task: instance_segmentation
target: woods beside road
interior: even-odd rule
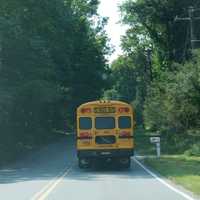
[[[98,1],[55,0],[23,1],[2,0],[0,4],[1,13],[0,14],[0,138],[0,151],[1,163],[7,160],[13,160],[24,152],[52,141],[60,137],[52,130],[58,130],[71,131],[74,125],[75,113],[76,107],[81,103],[100,98],[102,89],[106,87],[107,82],[103,77],[107,70],[107,66],[105,56],[109,53],[109,48],[107,44],[107,37],[104,30],[105,19],[97,15]],[[94,26],[93,16],[97,19]]]
[[[200,59],[199,43],[200,23],[192,19],[192,25],[187,21],[176,21],[177,16],[189,18],[188,11],[190,6],[194,6],[192,12],[194,17],[200,16],[200,2],[197,0],[185,0],[181,1],[177,0],[164,1],[158,0],[140,0],[136,1],[128,0],[121,4],[122,22],[129,27],[125,36],[122,37],[122,47],[125,53],[114,61],[111,66],[111,73],[110,77],[112,84],[109,90],[104,91],[104,96],[109,99],[119,99],[125,101],[131,102],[136,111],[137,121],[138,126],[142,125],[147,132],[153,132],[160,135],[165,138],[166,145],[173,147],[170,152],[170,147],[167,153],[186,153],[187,155],[200,156]],[[193,28],[193,35],[190,35],[191,28]],[[196,42],[192,41],[193,37],[196,37]]]

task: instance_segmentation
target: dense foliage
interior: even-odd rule
[[[121,6],[122,22],[130,26],[122,40],[122,47],[124,51],[124,55],[116,60],[112,65],[112,73],[111,77],[114,76],[112,89],[105,92],[105,96],[109,97],[113,93],[118,99],[122,99],[133,103],[139,116],[139,123],[149,130],[155,132],[159,132],[170,140],[174,139],[174,145],[180,148],[184,146],[188,148],[186,144],[192,144],[188,138],[193,138],[193,143],[196,143],[200,137],[200,119],[199,121],[200,112],[200,51],[198,51],[199,43],[195,42],[193,47],[197,50],[192,50],[189,21],[179,20],[174,20],[178,17],[181,18],[188,17],[188,10],[190,6],[194,7],[193,17],[200,16],[199,8],[200,4],[199,0],[185,0],[181,1],[177,0],[127,0]],[[193,20],[193,38],[200,40],[200,20]]]
[[[148,92],[147,97],[145,104],[144,112],[146,127],[162,131],[169,130],[180,133],[185,133],[200,134],[200,118],[199,120],[200,112],[200,55],[198,52],[197,56],[195,55],[192,61],[186,63],[182,65],[178,63],[175,67],[179,69],[174,72],[163,72],[162,78],[158,79],[153,82],[151,87]]]
[[[0,153],[9,156],[15,156],[22,149],[43,143],[54,137],[53,130],[73,129],[73,121],[76,106],[83,102],[99,98],[103,89],[107,84],[103,77],[107,70],[105,56],[109,51],[107,44],[107,38],[103,29],[106,20],[97,15],[98,0],[36,0],[23,0],[19,1],[5,0],[0,0],[0,108],[0,125],[1,129],[0,136]]]

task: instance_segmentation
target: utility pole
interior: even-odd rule
[[[195,38],[194,31],[194,21],[196,20],[200,20],[200,17],[194,17],[194,12],[198,10],[200,10],[200,9],[196,9],[192,6],[191,5],[188,9],[188,16],[190,17],[181,18],[176,16],[175,21],[189,21],[190,23],[190,40],[192,51],[195,47],[195,43],[198,42],[200,42],[200,40],[196,40]]]
[[[189,17],[190,21],[189,19],[190,23],[190,31],[191,45],[192,51],[194,48],[194,37],[193,24],[193,19],[194,21],[193,17],[194,18],[193,14],[194,12],[194,8],[193,7],[189,7],[188,12]]]
[[[0,33],[0,71],[2,68],[2,37]]]
[[[152,50],[148,48],[146,51],[147,51],[147,66],[148,64],[149,73],[150,81],[154,80],[153,79],[152,72]]]
[[[144,71],[145,73],[145,78],[148,82],[148,83],[152,81],[153,80],[152,67],[152,49],[148,48],[144,50],[145,52],[146,62]]]

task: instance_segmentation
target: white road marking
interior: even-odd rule
[[[173,191],[184,197],[185,199],[190,200],[196,200],[194,199],[190,196],[181,191],[169,184],[161,178],[156,175],[156,174],[151,171],[140,162],[135,158],[133,158],[134,161],[148,173],[152,176],[158,181],[160,182],[167,187]]]
[[[29,200],[45,200],[49,195],[56,187],[63,179],[70,171],[73,168],[71,167],[73,166],[65,168],[58,176],[57,176],[46,185],[37,193]]]

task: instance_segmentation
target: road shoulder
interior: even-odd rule
[[[185,197],[186,199],[193,200],[200,200],[200,196],[192,192],[184,187],[180,184],[176,183],[176,182],[166,176],[165,176],[161,173],[160,172],[156,167],[154,167],[147,162],[148,159],[156,159],[156,157],[154,156],[136,156],[133,160],[149,174],[155,178],[166,186]]]

